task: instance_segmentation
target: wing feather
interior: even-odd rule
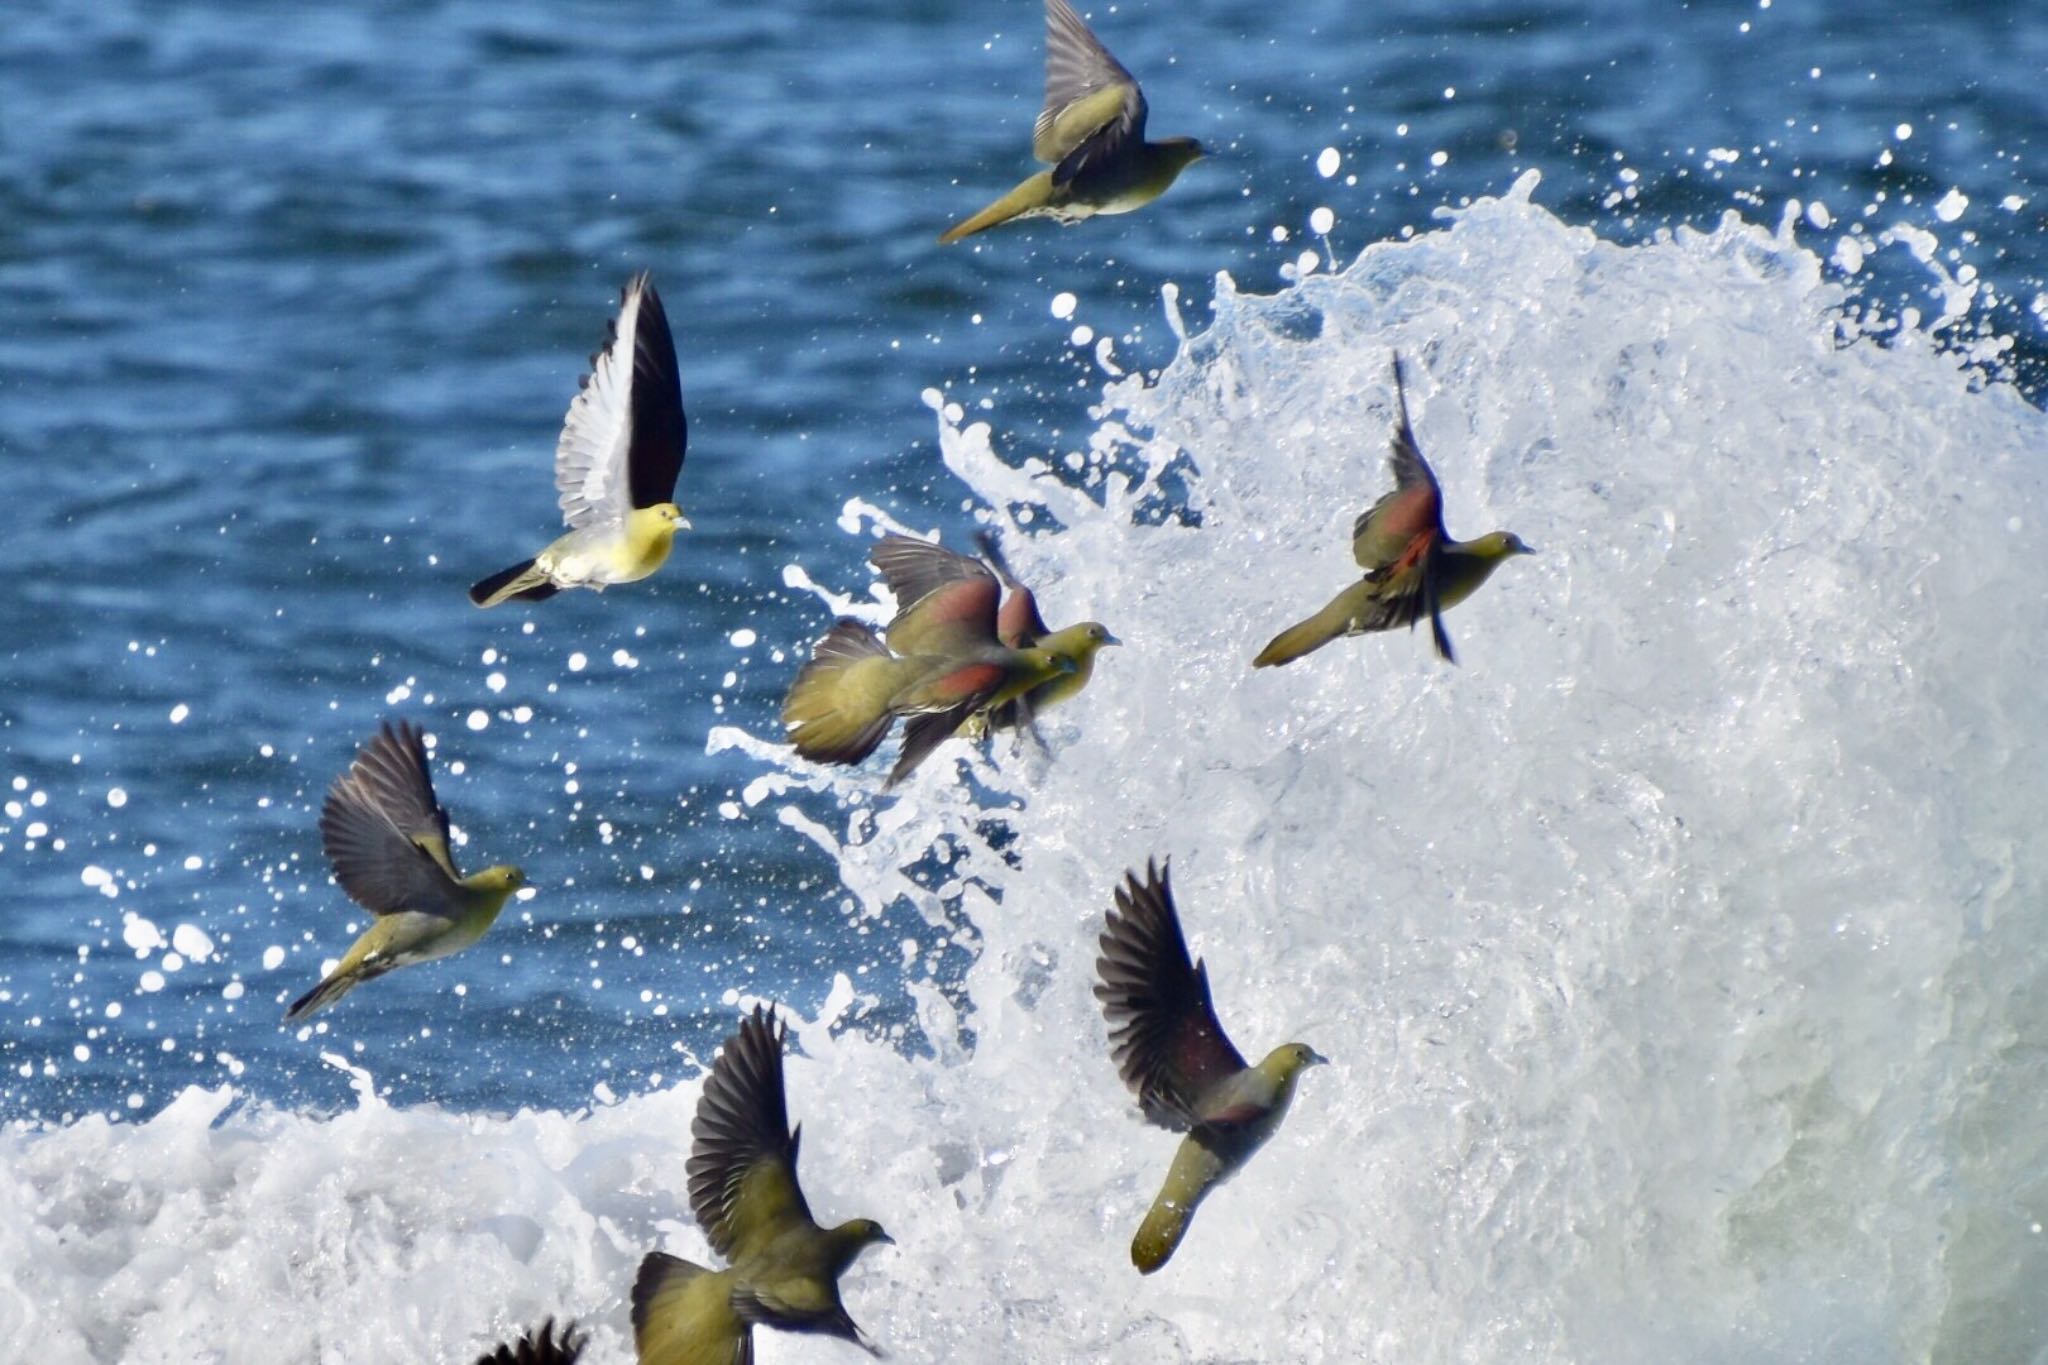
[[[516,1343],[500,1344],[495,1351],[479,1357],[474,1365],[574,1365],[581,1358],[588,1334],[579,1331],[573,1321],[566,1324],[557,1336],[555,1321],[551,1317],[538,1329],[525,1332]]]
[[[898,612],[884,632],[890,648],[900,655],[953,654],[997,643],[997,617],[1002,585],[978,559],[956,553],[934,543],[894,534],[882,538],[869,557],[898,603]]]
[[[1095,992],[1110,1026],[1112,1052],[1125,1083],[1136,1093],[1147,1119],[1163,1127],[1182,1132],[1197,1123],[1204,1098],[1247,1066],[1215,1016],[1205,965],[1191,961],[1174,906],[1167,872],[1148,861],[1144,882],[1132,871],[1117,892],[1100,941]]]
[[[1142,142],[1148,107],[1137,81],[1097,39],[1066,0],[1046,0],[1047,50],[1045,102],[1034,127],[1034,156],[1055,166],[1054,185],[1065,186],[1088,165],[1135,141]]]
[[[1394,355],[1393,373],[1397,400],[1397,422],[1388,462],[1396,486],[1356,519],[1353,532],[1353,554],[1360,567],[1370,572],[1382,569],[1413,553],[1416,540],[1431,533],[1440,541],[1448,538],[1442,524],[1441,489],[1431,468],[1420,451],[1408,413],[1399,354]]]
[[[630,295],[637,285],[642,297],[634,333],[634,375],[631,387],[632,432],[628,463],[631,506],[637,509],[673,501],[677,479],[686,456],[687,426],[682,402],[678,365],[673,339],[663,304],[645,271],[626,287]]]
[[[984,528],[976,537],[985,558],[1001,580],[1007,594],[998,612],[997,631],[999,641],[1009,649],[1029,649],[1050,632],[1038,608],[1033,591],[1016,577],[1002,552],[994,534]]]
[[[923,762],[928,756],[957,732],[962,724],[984,704],[988,693],[984,692],[967,702],[945,711],[925,713],[913,716],[906,721],[901,752],[885,783],[885,790],[895,787]]]
[[[724,1046],[706,1081],[692,1128],[694,1146],[686,1168],[691,1207],[715,1250],[732,1261],[795,1225],[816,1229],[795,1173],[800,1135],[788,1125],[783,1076],[783,1047],[788,1028],[774,1013],[758,1005]]]
[[[394,726],[387,722],[361,749],[349,770],[330,786],[320,818],[323,847],[346,894],[379,916],[408,911],[447,916],[455,912],[452,898],[459,875],[448,850],[449,824],[433,793],[422,729],[408,720]]]
[[[621,524],[633,509],[671,500],[684,455],[686,432],[675,353],[664,309],[645,272],[628,282],[618,314],[568,410],[556,449],[556,481],[563,518],[571,528]]]

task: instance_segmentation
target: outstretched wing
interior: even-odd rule
[[[1405,560],[1418,561],[1428,543],[1446,540],[1442,519],[1441,490],[1429,465],[1420,452],[1408,414],[1400,359],[1397,352],[1392,366],[1397,400],[1397,422],[1388,463],[1396,486],[1356,519],[1353,535],[1354,558],[1367,573],[1388,569]]]
[[[895,534],[884,537],[869,556],[899,605],[897,615],[884,632],[890,648],[900,655],[949,655],[995,644],[1001,587],[997,579],[979,560],[953,552],[933,543]]]
[[[1045,104],[1035,123],[1033,151],[1038,160],[1055,165],[1053,185],[1066,186],[1087,166],[1143,139],[1148,107],[1137,81],[1097,39],[1066,0],[1046,0],[1047,51]]]
[[[388,722],[361,748],[350,769],[330,786],[319,821],[325,851],[344,890],[350,897],[379,916],[406,911],[445,915],[455,914],[454,882],[460,877],[450,856],[448,815],[436,804],[421,728],[407,720],[394,727]]]
[[[1010,568],[993,532],[983,529],[976,538],[984,557],[999,577],[1006,591],[997,619],[997,634],[1002,644],[1013,649],[1029,648],[1050,632],[1038,609],[1033,591],[1016,577]]]
[[[716,1251],[734,1261],[795,1225],[816,1230],[796,1175],[799,1134],[788,1127],[782,1063],[786,1024],[759,1005],[724,1046],[705,1083],[692,1128],[695,1145],[686,1167],[691,1208]]]
[[[1132,871],[1117,892],[1100,941],[1095,992],[1109,1024],[1112,1053],[1126,1084],[1136,1093],[1147,1118],[1162,1127],[1182,1132],[1196,1123],[1206,1094],[1245,1069],[1246,1063],[1224,1033],[1214,1011],[1204,964],[1191,962],[1172,899],[1167,873],[1149,861],[1144,882]]]
[[[686,430],[675,351],[665,311],[645,271],[627,283],[619,313],[567,413],[557,447],[556,481],[563,518],[573,528],[620,523],[634,509],[671,501],[686,449]]]

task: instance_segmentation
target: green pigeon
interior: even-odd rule
[[[817,644],[786,696],[781,718],[799,755],[819,763],[859,764],[883,741],[898,718],[907,718],[903,749],[885,784],[893,788],[975,713],[1003,705],[1078,667],[1075,657],[1040,646],[1015,650],[1002,645],[996,630],[1001,585],[984,565],[906,536],[884,537],[870,556],[902,605],[882,638],[860,621],[842,617]]]
[[[984,529],[976,537],[984,558],[1003,584],[1005,594],[999,611],[997,628],[1000,641],[1010,648],[1044,647],[1075,659],[1074,671],[1054,678],[1005,706],[983,713],[981,720],[987,729],[998,730],[1030,725],[1037,714],[1078,694],[1091,679],[1097,651],[1104,646],[1122,643],[1098,622],[1089,621],[1055,632],[1047,626],[1039,611],[1034,592],[1014,575],[994,534]]]
[[[727,1268],[717,1272],[657,1251],[643,1259],[632,1290],[631,1315],[640,1365],[753,1365],[753,1326],[839,1337],[880,1355],[851,1319],[839,1296],[838,1279],[866,1247],[894,1242],[879,1224],[863,1217],[823,1229],[814,1220],[796,1176],[800,1132],[788,1124],[783,1074],[786,1024],[759,1005],[725,1044],[706,1081],[693,1125],[694,1147],[686,1168],[692,1211]]]
[[[1505,559],[1534,552],[1513,533],[1499,530],[1464,543],[1450,539],[1443,524],[1441,487],[1417,444],[1407,410],[1399,354],[1392,362],[1398,417],[1389,463],[1396,485],[1355,520],[1352,551],[1365,576],[1336,595],[1322,610],[1276,635],[1254,659],[1254,667],[1280,666],[1306,655],[1339,636],[1372,633],[1429,619],[1436,650],[1446,662],[1457,662],[1440,615],[1475,592]]]
[[[1271,1137],[1288,1111],[1303,1069],[1328,1060],[1303,1043],[1289,1043],[1276,1048],[1255,1066],[1248,1065],[1224,1032],[1213,1007],[1205,963],[1191,962],[1165,870],[1148,861],[1144,881],[1131,871],[1117,890],[1100,941],[1095,993],[1110,1027],[1111,1051],[1124,1081],[1137,1096],[1145,1117],[1157,1126],[1185,1134],[1158,1195],[1133,1239],[1130,1256],[1142,1274],[1153,1274],[1173,1256],[1197,1207],[1210,1191],[1232,1175]]]
[[[1048,216],[1068,225],[1094,215],[1128,213],[1161,196],[1187,166],[1207,153],[1198,140],[1182,136],[1149,143],[1144,137],[1148,106],[1137,81],[1100,42],[1066,0],[1045,0],[1047,47],[1045,103],[1034,128],[1033,155],[1052,169],[1034,174],[991,205],[942,234],[938,241],[947,245],[1013,219]]]
[[[988,564],[935,543],[897,535],[886,536],[870,557],[899,604],[898,617],[887,629],[891,645],[900,649],[914,647],[920,638],[910,634],[935,613],[942,613],[971,600],[977,609],[991,590],[991,568],[1003,590],[995,618],[996,640],[1006,648],[1019,651],[1042,650],[1072,665],[1017,696],[986,706],[961,721],[942,713],[916,717],[906,723],[906,747],[926,751],[958,732],[975,738],[977,730],[1028,725],[1038,712],[1079,692],[1089,682],[1099,648],[1122,643],[1099,622],[1085,621],[1058,631],[1049,630],[1038,609],[1034,593],[1013,576],[993,536],[983,532],[978,538]]]
[[[561,510],[569,531],[537,555],[479,581],[469,591],[474,604],[489,608],[509,599],[542,600],[565,588],[603,588],[646,578],[666,562],[676,530],[690,525],[673,499],[686,448],[686,429],[675,348],[662,303],[645,271],[627,283],[619,313],[567,413],[556,451],[555,474]]]
[[[349,771],[332,784],[319,822],[325,851],[343,891],[377,917],[324,979],[288,1007],[285,1022],[300,1022],[332,1004],[357,986],[392,970],[445,956],[472,945],[491,927],[509,897],[526,884],[523,872],[513,865],[497,865],[463,878],[451,857],[448,816],[435,799],[422,730],[412,722],[387,723],[361,749]]]

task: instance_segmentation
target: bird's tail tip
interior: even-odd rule
[[[581,1358],[589,1335],[579,1330],[574,1320],[567,1323],[558,1335],[554,1318],[549,1318],[537,1329],[527,1331],[514,1343],[500,1344],[495,1351],[479,1357],[474,1365],[575,1365]]]
[[[1313,620],[1290,627],[1274,637],[1253,660],[1254,668],[1264,668],[1288,664],[1322,646],[1332,637],[1318,633]]]
[[[469,588],[469,598],[477,607],[490,608],[508,599],[543,600],[560,590],[538,570],[536,559],[528,559],[479,581]]]
[[[698,1276],[710,1273],[706,1267],[657,1251],[646,1254],[639,1266],[631,1292],[631,1320],[637,1335],[643,1332],[650,1317],[660,1311],[667,1296],[679,1291]]]
[[[717,1271],[659,1252],[650,1252],[641,1262],[630,1295],[630,1317],[637,1359],[650,1365],[659,1362],[752,1360],[750,1325],[733,1311],[731,1272]]]
[[[1050,184],[1049,176],[1041,173],[1020,185],[982,210],[945,231],[938,239],[940,244],[951,244],[1043,207]]]
[[[284,1023],[289,1024],[300,1022],[328,1007],[343,996],[356,984],[354,979],[338,975],[325,978],[291,1004],[284,1015]]]
[[[780,715],[789,737],[801,756],[815,762],[854,764],[866,758],[888,732],[894,719],[884,706],[879,711],[851,674],[865,664],[890,658],[888,649],[867,625],[851,618],[842,618],[814,646],[812,656],[792,682]]]
[[[1191,1210],[1162,1198],[1153,1205],[1134,1237],[1131,1247],[1132,1262],[1142,1275],[1150,1275],[1158,1271],[1171,1259],[1184,1235],[1189,1222]]]

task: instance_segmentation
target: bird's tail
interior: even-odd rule
[[[841,618],[813,648],[813,655],[792,684],[780,714],[791,741],[803,757],[817,762],[855,764],[864,760],[887,735],[894,718],[888,709],[890,694],[888,671],[895,658],[867,625],[851,618]]]
[[[288,1007],[285,1016],[285,1023],[294,1023],[309,1017],[333,1004],[366,978],[356,973],[338,971],[324,979]]]
[[[1052,192],[1051,172],[1042,172],[1027,179],[1007,194],[971,217],[955,225],[938,238],[939,244],[950,244],[1045,206]]]
[[[749,1335],[748,1325],[731,1311],[728,1291],[719,1284],[727,1275],[660,1252],[649,1253],[642,1261],[631,1293],[631,1319],[640,1365],[684,1365],[707,1360],[752,1360],[751,1352],[744,1349]]]
[[[1132,1261],[1142,1274],[1150,1275],[1163,1267],[1176,1251],[1192,1219],[1195,1204],[1172,1199],[1168,1192],[1162,1192],[1147,1214],[1134,1237],[1131,1247]]]
[[[1310,653],[1346,632],[1350,626],[1350,604],[1345,595],[1340,595],[1314,615],[1286,629],[1272,639],[1254,660],[1254,667],[1284,665]]]
[[[1192,1136],[1182,1141],[1162,1188],[1133,1239],[1131,1253],[1134,1265],[1144,1274],[1150,1275],[1165,1265],[1177,1249],[1197,1208],[1210,1190],[1227,1174],[1224,1161]]]
[[[479,581],[469,589],[470,599],[479,607],[492,607],[508,599],[541,600],[553,596],[559,589],[538,566],[536,559],[529,559]]]

